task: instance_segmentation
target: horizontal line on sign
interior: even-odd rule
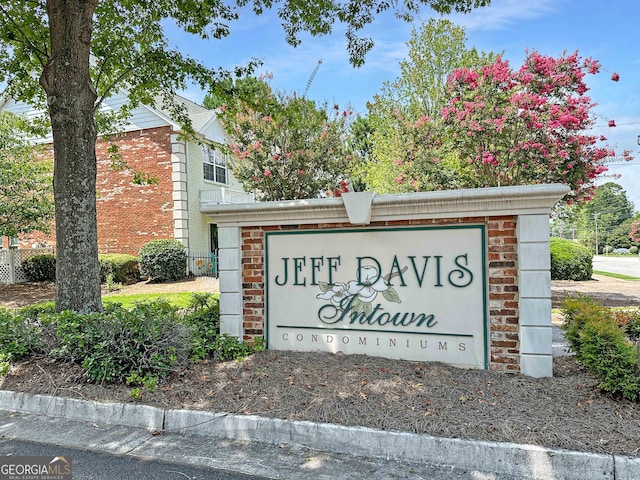
[[[277,328],[299,329],[320,330],[340,331],[349,332],[363,332],[378,333],[401,334],[427,335],[440,336],[468,337],[471,338],[475,335],[469,334],[448,333],[428,332],[408,332],[384,330],[370,329],[354,329],[340,328],[324,327],[302,326],[276,325]]]

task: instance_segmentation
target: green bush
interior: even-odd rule
[[[121,254],[100,254],[99,258],[101,282],[105,283],[108,275],[112,275],[112,281],[117,283],[126,284],[137,283],[140,279],[140,271],[137,257],[131,255]]]
[[[188,359],[189,347],[189,329],[178,320],[175,309],[162,302],[140,303],[130,311],[118,306],[111,306],[102,314],[82,315],[69,311],[50,316],[47,320],[54,328],[60,343],[57,348],[49,352],[51,356],[81,364],[88,377],[95,382],[123,382],[134,373],[142,377],[149,375],[161,378],[167,375],[171,368],[181,365]]]
[[[51,281],[55,281],[56,262],[56,258],[54,254],[39,254],[28,258],[22,262],[21,269],[28,281],[36,282]]]
[[[567,280],[582,281],[591,279],[593,268],[593,253],[586,247],[570,240],[558,238],[551,238],[550,243],[551,267],[551,280]]]
[[[189,310],[181,312],[166,301],[142,302],[128,310],[117,304],[108,304],[103,312],[85,315],[70,311],[55,313],[52,305],[26,307],[14,312],[0,308],[0,375],[7,370],[13,359],[36,353],[55,359],[80,364],[89,380],[95,382],[119,382],[133,385],[132,396],[139,400],[144,389],[151,394],[156,383],[174,369],[182,367],[190,358],[197,361],[206,357],[222,361],[242,358],[253,353],[256,349],[235,338],[219,333],[220,322],[218,297],[211,294],[194,294]]]
[[[589,296],[567,296],[564,301],[563,308],[564,322],[562,328],[570,348],[576,355],[576,360],[588,367],[597,376],[601,390],[632,401],[640,401],[640,350],[632,342],[632,338],[637,342],[640,313],[624,315],[615,314],[609,309],[602,306]]]
[[[191,334],[191,355],[194,360],[198,361],[211,356],[215,354],[216,345],[214,342],[220,333],[219,298],[210,293],[193,293],[190,302],[189,307],[183,318],[183,322],[190,328]]]
[[[187,260],[186,248],[179,241],[170,239],[156,240],[149,242],[142,247],[139,253],[139,260],[140,270],[143,275],[149,277],[150,280],[160,282],[177,280],[186,276]]]
[[[214,353],[213,356],[214,360],[220,361],[239,360],[254,353],[255,349],[246,343],[234,337],[227,334],[217,336],[214,340],[212,349]]]
[[[562,313],[564,320],[562,327],[565,333],[565,338],[569,347],[576,355],[578,361],[582,360],[582,340],[581,333],[585,325],[589,322],[608,318],[611,314],[608,308],[604,307],[591,297],[578,294],[575,296],[568,296],[564,298],[562,308]]]
[[[599,388],[614,395],[633,401],[640,400],[640,368],[636,354],[636,348],[627,340],[619,327],[608,318],[586,323],[581,333],[582,341],[582,361],[599,379]]]
[[[640,249],[636,246],[632,246],[629,248],[630,254],[637,255],[639,250]]]
[[[22,357],[34,352],[39,344],[38,334],[40,329],[36,323],[24,321],[21,315],[12,312],[7,309],[0,308],[0,355],[5,360],[9,360]]]

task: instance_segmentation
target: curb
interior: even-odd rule
[[[391,432],[362,427],[353,427],[304,421],[292,421],[248,415],[240,415],[187,410],[164,409],[151,406],[100,402],[0,390],[0,410],[62,418],[71,420],[141,428],[151,432],[161,431],[223,439],[241,440],[272,444],[294,444],[326,452],[448,466],[514,476],[521,479],[536,478],[574,480],[593,479],[640,480],[640,458],[545,448],[533,445],[452,439],[404,432]]]

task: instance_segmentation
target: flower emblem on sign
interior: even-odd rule
[[[322,300],[328,300],[332,305],[341,310],[343,310],[348,305],[351,311],[369,313],[373,310],[372,304],[380,293],[388,302],[402,303],[395,289],[389,285],[389,278],[380,275],[376,267],[370,265],[360,266],[357,272],[357,278],[344,283],[338,282],[331,284],[324,282],[319,282],[320,293],[315,297]]]

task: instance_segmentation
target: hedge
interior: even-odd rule
[[[559,238],[550,238],[550,244],[551,266],[551,280],[564,280],[585,281],[591,278],[593,270],[593,254],[590,249],[580,244],[573,241]]]
[[[112,280],[117,283],[126,284],[137,283],[140,279],[140,272],[138,258],[132,255],[120,254],[100,254],[99,258],[101,283],[105,283],[108,274],[113,276]]]

